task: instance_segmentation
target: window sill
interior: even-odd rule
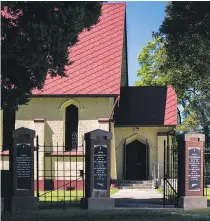
[[[3,150],[5,151],[1,151],[0,154],[2,156],[9,156],[9,150]]]
[[[110,118],[98,118],[98,122],[109,122],[110,120]]]

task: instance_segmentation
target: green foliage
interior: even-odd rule
[[[183,113],[178,110],[179,119],[185,120],[183,122],[180,120],[180,124],[178,130],[184,131],[195,130],[195,131],[202,130],[208,137],[210,133],[209,127],[210,123],[210,38],[210,2],[187,2],[169,2],[166,8],[166,15],[159,32],[153,35],[153,41],[148,43],[146,47],[142,51],[138,58],[139,63],[141,68],[138,72],[138,76],[140,77],[140,81],[136,82],[136,85],[166,85],[171,84],[176,90],[178,98],[178,102],[184,109]]]
[[[136,86],[144,86],[149,85],[156,86],[167,85],[170,81],[170,80],[167,74],[163,74],[160,70],[160,66],[164,63],[165,57],[165,49],[163,46],[163,42],[162,44],[161,39],[156,37],[157,38],[153,38],[153,41],[149,41],[145,47],[142,50],[139,56],[138,57],[138,61],[141,68],[140,69],[137,74],[140,78],[142,80],[135,82]]]
[[[197,120],[199,125],[208,137],[210,133],[209,129],[210,121],[210,44],[210,2],[189,2],[170,2],[166,9],[166,16],[160,28],[158,35],[165,43],[164,45],[166,52],[167,59],[162,68],[165,69],[179,70],[173,73],[173,78],[176,82],[176,88],[183,90],[184,94],[183,104],[188,121],[190,122],[189,116],[193,117],[193,123]]]
[[[180,72],[177,75],[177,79],[183,79],[181,83],[183,87],[187,88],[191,87],[197,90],[210,90],[210,67],[209,65],[210,55],[210,2],[192,2],[188,1],[186,2],[170,2],[166,9],[166,15],[164,20],[160,28],[159,36],[160,36],[165,40],[166,44],[165,43],[166,53],[168,58],[166,63],[164,64],[166,68],[180,69],[180,65],[182,67]]]
[[[178,108],[179,124],[177,130],[185,132],[191,130],[198,131],[199,127],[205,128],[209,124],[210,112],[210,99],[208,91],[198,91],[191,87],[186,87],[186,84],[182,85],[182,82],[188,81],[187,76],[184,78],[177,79],[177,73],[181,73],[183,70],[180,65],[180,69],[169,68],[169,66],[165,67],[168,58],[165,47],[165,43],[164,39],[153,36],[153,41],[148,42],[148,43],[142,50],[138,57],[138,61],[140,65],[140,69],[137,74],[140,78],[140,80],[136,82],[136,86],[143,86],[147,85],[151,86],[164,85],[171,85],[175,88],[178,98],[178,104],[184,108],[184,110],[182,113]]]
[[[198,121],[193,113],[189,114],[184,118],[184,119],[180,125],[178,126],[177,131],[187,132],[191,130],[196,131],[198,130],[198,127],[199,121]]]
[[[1,19],[2,53],[2,74],[1,78],[2,82],[2,107],[15,110],[20,105],[27,103],[31,96],[31,91],[36,88],[41,89],[48,74],[52,77],[58,76],[65,77],[65,69],[66,65],[70,65],[68,49],[76,43],[78,35],[85,29],[90,29],[92,25],[97,24],[101,11],[101,2],[64,2],[60,1],[54,2],[39,1],[33,2],[15,1],[17,2],[1,2],[2,15]]]

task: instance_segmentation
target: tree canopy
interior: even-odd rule
[[[166,15],[159,32],[153,35],[153,40],[146,45],[141,52],[138,58],[140,69],[137,73],[141,80],[136,82],[136,85],[166,85],[171,84],[176,90],[178,97],[178,102],[183,108],[183,113],[181,114],[179,109],[178,111],[180,119],[184,119],[179,126],[179,130],[186,131],[191,129],[196,130],[201,130],[208,135],[210,134],[209,130],[210,120],[210,46],[210,3],[206,2],[170,2],[166,8]]]
[[[181,70],[178,72],[176,72],[176,76],[177,80],[181,79],[180,83],[183,87],[187,88],[192,87],[198,89],[196,90],[209,91],[210,89],[210,67],[209,63],[210,59],[210,2],[195,2],[187,1],[185,2],[169,2],[166,8],[166,13],[164,21],[160,27],[159,36],[164,40],[166,53],[168,58],[164,65],[166,69],[167,68],[178,70]]]
[[[2,93],[2,100],[1,104],[3,109],[11,109],[16,110],[19,105],[26,104],[30,99],[32,90],[35,88],[41,89],[48,73],[52,77],[58,76],[65,77],[65,69],[66,65],[70,65],[68,48],[74,45],[77,41],[78,35],[85,29],[90,29],[92,25],[96,24],[100,15],[102,2],[61,2],[63,1],[51,2],[42,1],[34,2],[17,1],[15,2],[1,2],[1,19],[2,69],[1,81]]]
[[[158,34],[162,38],[165,43],[165,47],[167,59],[162,68],[174,70],[173,74],[176,81],[177,87],[188,93],[187,94],[186,98],[189,109],[187,114],[189,115],[193,110],[200,125],[202,125],[204,133],[210,137],[210,62],[210,2],[193,2],[188,1],[184,2],[169,2],[166,8],[166,15]]]
[[[177,79],[177,72],[181,72],[181,67],[180,70],[176,69],[163,68],[164,65],[168,58],[167,56],[164,42],[159,38],[153,37],[153,40],[148,42],[146,46],[143,48],[138,57],[138,61],[140,65],[137,75],[140,79],[135,82],[136,86],[147,86],[145,85],[154,86],[159,86],[172,85],[175,89],[177,94],[178,100],[178,104],[184,108],[182,114],[180,108],[178,110],[179,122],[180,120],[179,130],[186,131],[193,129],[194,130],[198,130],[200,125],[203,128],[208,127],[209,123],[210,109],[210,100],[209,93],[205,90],[201,90],[195,89],[192,84],[190,87],[184,87],[181,83],[183,79]]]

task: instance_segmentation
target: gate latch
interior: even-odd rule
[[[84,170],[79,170],[80,172],[80,177],[83,177],[84,175]]]

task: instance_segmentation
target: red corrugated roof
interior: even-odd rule
[[[34,90],[33,95],[63,95],[68,94],[83,95],[87,94],[94,95],[116,95],[120,94],[121,69],[122,61],[123,42],[125,18],[125,3],[108,4],[106,2],[102,7],[102,12],[99,23],[93,26],[90,31],[85,31],[79,35],[79,43],[70,49],[70,59],[74,63],[69,66],[67,72],[68,78],[55,77],[55,78],[48,77],[42,90],[43,91]]]
[[[177,96],[175,91],[173,87],[172,86],[168,86],[167,89],[166,106],[165,105],[164,125],[177,125]]]

